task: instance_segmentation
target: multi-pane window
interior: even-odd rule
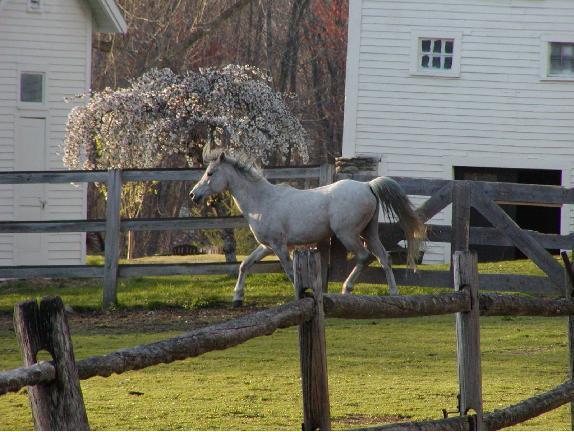
[[[574,43],[566,42],[550,42],[549,51],[550,58],[549,59],[549,75],[574,75]]]
[[[453,68],[454,44],[454,39],[441,39],[421,38],[419,47],[419,66],[420,70],[425,70],[429,69],[449,71]]]
[[[20,76],[20,102],[44,103],[44,81],[45,76],[43,73],[29,72],[22,72]]]

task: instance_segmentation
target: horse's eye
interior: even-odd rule
[[[211,177],[213,174],[213,172],[208,172],[207,175],[209,177]]]

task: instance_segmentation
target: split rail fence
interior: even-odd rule
[[[497,294],[480,294],[476,254],[466,251],[457,251],[453,256],[454,292],[436,295],[399,296],[385,297],[324,294],[321,276],[321,258],[317,250],[296,251],[294,262],[296,300],[288,304],[194,331],[173,338],[76,361],[62,301],[59,297],[43,298],[39,306],[35,300],[16,305],[14,317],[15,328],[24,361],[24,367],[0,373],[0,394],[18,391],[27,385],[35,427],[42,430],[88,430],[89,425],[79,381],[96,376],[104,377],[197,356],[210,351],[230,348],[258,336],[269,335],[281,328],[299,325],[299,345],[302,388],[303,430],[331,429],[325,337],[325,317],[365,319],[424,316],[456,313],[457,355],[459,386],[459,416],[437,420],[381,425],[368,430],[496,430],[523,422],[574,400],[574,382],[570,363],[570,379],[553,389],[506,408],[487,413],[483,413],[479,316],[512,315],[569,316],[570,355],[572,360],[574,336],[573,328],[574,302],[571,298],[574,278],[573,268],[565,254],[568,299],[556,300]],[[53,360],[36,362],[38,350],[48,350]]]
[[[0,223],[0,233],[105,232],[105,261],[103,266],[93,265],[47,265],[25,266],[0,266],[0,278],[64,277],[83,278],[103,278],[103,307],[108,307],[116,303],[118,278],[136,276],[161,276],[181,274],[195,275],[228,274],[237,271],[237,263],[164,264],[119,264],[121,232],[130,231],[183,230],[236,228],[248,227],[247,223],[242,216],[232,217],[194,217],[138,219],[120,219],[122,183],[131,182],[156,181],[186,181],[197,182],[203,174],[204,169],[125,170],[113,169],[108,171],[56,171],[34,172],[0,172],[0,184],[65,183],[105,183],[107,187],[106,216],[105,220],[4,221]],[[266,177],[271,180],[303,180],[307,183],[315,181],[319,185],[324,185],[332,182],[332,165],[323,165],[296,167],[276,167],[263,170]],[[254,273],[282,272],[279,262],[262,262],[253,267]]]
[[[394,177],[408,194],[430,197],[416,210],[426,222],[452,203],[452,226],[427,224],[429,241],[451,243],[451,252],[465,250],[474,245],[515,246],[536,263],[547,276],[534,276],[511,274],[480,274],[482,286],[494,291],[519,291],[533,294],[562,295],[562,267],[546,249],[570,250],[574,242],[574,235],[545,234],[521,229],[497,203],[561,206],[574,203],[574,189],[554,186]],[[103,266],[85,265],[61,266],[0,266],[0,278],[61,277],[103,277],[103,306],[108,307],[116,303],[116,288],[119,277],[212,274],[228,274],[237,271],[238,263],[164,264],[119,264],[120,250],[120,235],[121,231],[217,229],[247,227],[243,217],[195,218],[120,219],[121,186],[124,182],[147,181],[197,181],[203,172],[199,169],[165,170],[56,171],[46,172],[0,172],[0,184],[103,182],[108,185],[106,220],[19,221],[0,222],[0,233],[105,232],[105,262]],[[301,179],[323,186],[346,176],[334,174],[334,165],[325,164],[315,166],[270,168],[263,171],[270,180],[290,180]],[[450,271],[420,271],[416,273],[398,268],[394,270],[398,284],[405,285],[452,287],[452,265]],[[332,240],[329,254],[323,253],[323,280],[341,281],[347,277],[352,265],[347,259],[347,253],[337,240]],[[380,223],[380,233],[384,243],[391,250],[403,238],[403,233],[393,224]],[[470,207],[475,208],[492,224],[492,228],[470,227]],[[254,265],[253,272],[260,273],[283,272],[279,263],[266,261]],[[379,268],[367,268],[359,280],[379,284],[384,278]],[[356,175],[352,178],[366,181],[374,177]]]

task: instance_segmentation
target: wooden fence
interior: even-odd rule
[[[298,325],[302,390],[303,430],[331,429],[325,337],[325,317],[366,319],[423,316],[456,313],[456,323],[459,388],[459,416],[451,418],[377,426],[367,430],[495,430],[514,425],[549,411],[574,400],[574,385],[571,362],[570,380],[549,391],[492,413],[483,413],[479,325],[479,315],[520,315],[569,316],[570,359],[573,352],[572,316],[574,312],[574,302],[570,298],[555,300],[496,294],[479,294],[476,254],[466,251],[458,251],[453,255],[455,292],[438,295],[399,296],[385,297],[323,294],[321,275],[321,259],[317,251],[298,251],[294,260],[296,300],[288,304],[157,342],[75,361],[63,304],[60,298],[44,298],[39,305],[33,300],[15,306],[15,329],[24,360],[24,367],[0,373],[0,394],[18,391],[27,385],[36,429],[63,430],[89,429],[89,425],[79,381],[95,376],[105,376],[197,356],[210,351],[230,348],[258,336],[268,335],[281,328]],[[38,350],[46,350],[53,356],[51,361],[35,362]],[[574,281],[572,265],[565,256],[568,281]],[[569,282],[567,291],[568,297],[572,294],[573,285]]]
[[[177,264],[119,264],[120,252],[120,232],[125,231],[180,230],[239,228],[248,226],[243,217],[189,217],[185,218],[121,219],[120,214],[122,184],[128,182],[155,181],[198,181],[203,173],[204,169],[132,170],[122,170],[114,169],[107,171],[59,171],[37,172],[0,172],[0,184],[61,183],[83,183],[98,182],[107,184],[106,220],[13,221],[0,223],[0,233],[105,232],[105,262],[103,266],[92,265],[0,266],[0,278],[62,277],[93,278],[103,278],[103,306],[106,308],[116,303],[117,281],[119,277],[142,276],[161,276],[179,274],[199,275],[204,274],[228,274],[237,271],[238,264],[227,263]],[[303,180],[307,182],[315,180],[320,186],[332,182],[332,165],[325,164],[320,166],[288,167],[276,167],[263,170],[266,177],[271,180]],[[279,262],[263,262],[255,266],[253,272],[282,272]]]
[[[574,244],[574,232],[566,235],[540,233],[522,229],[497,203],[549,206],[561,206],[574,203],[574,189],[555,186],[456,180],[421,179],[402,177],[394,177],[408,194],[430,197],[416,210],[426,223],[451,203],[452,215],[451,225],[427,224],[428,241],[451,243],[451,254],[456,250],[465,250],[473,246],[515,246],[538,266],[547,276],[531,276],[515,274],[480,274],[480,284],[494,291],[518,291],[532,294],[563,295],[563,267],[546,249],[557,249],[570,250]],[[394,269],[395,277],[399,285],[410,285],[436,287],[452,286],[452,266],[450,271],[418,271],[414,273],[405,269]],[[353,265],[346,259],[347,254],[338,242],[334,242],[331,252],[332,269],[331,280],[343,280]],[[379,223],[379,232],[387,248],[404,239],[403,234],[394,224]],[[491,223],[493,227],[470,227],[470,210],[472,206]],[[360,277],[361,282],[380,283],[382,275],[378,268],[367,268]],[[354,176],[355,179],[367,181],[373,177]]]
[[[522,229],[498,206],[497,202],[560,206],[574,203],[574,189],[552,186],[394,177],[408,194],[429,197],[417,210],[425,222],[452,203],[452,226],[428,224],[429,241],[451,243],[451,251],[464,250],[473,245],[516,246],[542,269],[547,276],[531,276],[512,274],[480,274],[480,280],[483,286],[495,291],[517,291],[540,294],[562,294],[562,267],[545,249],[570,249],[574,243],[574,235],[543,234]],[[203,171],[198,169],[166,170],[55,171],[49,172],[0,172],[0,184],[36,183],[103,182],[109,186],[105,220],[85,220],[0,222],[0,233],[75,232],[105,232],[105,266],[0,266],[0,278],[59,277],[99,277],[104,279],[103,307],[115,304],[118,277],[211,274],[227,274],[237,271],[238,263],[166,264],[119,264],[121,231],[214,229],[247,227],[243,217],[198,218],[120,219],[120,196],[122,183],[137,181],[197,181]],[[334,166],[327,164],[318,166],[271,168],[263,171],[267,178],[274,179],[295,179],[316,180],[320,186],[345,177],[345,175],[334,175]],[[452,286],[452,267],[450,271],[419,271],[415,273],[405,269],[394,269],[398,285],[441,286]],[[323,256],[324,284],[329,266],[329,280],[343,281],[352,268],[346,252],[335,238],[331,245],[330,257]],[[380,234],[386,245],[392,246],[403,239],[403,234],[395,225],[380,223]],[[470,227],[470,207],[476,208],[494,227],[490,228]],[[377,283],[385,279],[379,268],[366,268],[359,281]],[[253,273],[282,272],[279,262],[262,262],[254,266]],[[369,180],[374,177],[354,175],[356,180]]]

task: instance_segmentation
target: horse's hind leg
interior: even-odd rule
[[[346,249],[352,252],[356,255],[356,264],[355,266],[343,284],[342,294],[347,294],[351,293],[354,287],[356,281],[370,257],[370,253],[364,246],[358,234],[350,233],[342,234],[336,234],[340,241],[342,242]]]
[[[378,234],[378,214],[375,214],[364,231],[363,235],[369,250],[378,260],[384,270],[391,295],[398,295],[398,291],[389,259],[389,255],[381,241]]]
[[[243,304],[244,294],[244,284],[246,275],[249,270],[256,262],[260,260],[264,257],[269,255],[273,253],[272,249],[264,245],[260,244],[248,257],[244,259],[239,268],[239,273],[237,281],[234,290],[233,307],[238,307]]]

